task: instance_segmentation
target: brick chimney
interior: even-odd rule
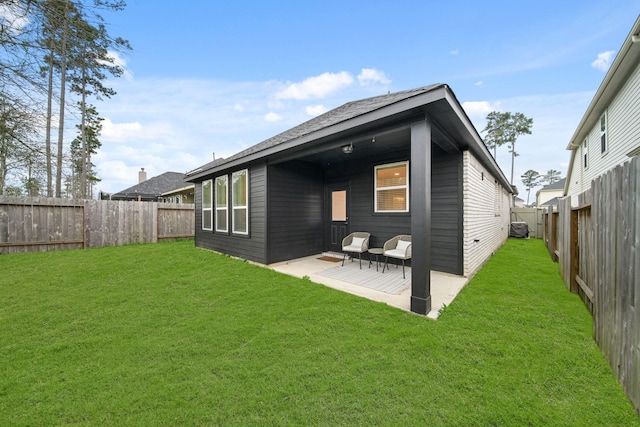
[[[143,167],[139,172],[139,183],[141,183],[147,180],[147,174]]]

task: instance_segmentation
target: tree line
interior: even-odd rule
[[[484,140],[487,147],[493,151],[494,160],[496,158],[497,148],[506,144],[511,154],[511,173],[510,182],[513,186],[515,159],[518,155],[515,149],[515,144],[519,136],[527,134],[531,134],[531,130],[533,125],[533,119],[527,117],[521,113],[491,111],[486,117],[487,123],[483,131],[485,134]],[[521,176],[522,182],[527,190],[527,205],[529,204],[529,200],[531,189],[541,184],[551,184],[561,179],[561,172],[557,170],[549,170],[546,174],[542,175],[538,172],[530,169]]]
[[[91,158],[101,146],[99,138],[102,127],[102,120],[95,103],[115,95],[115,91],[105,85],[107,77],[121,77],[125,70],[117,62],[118,54],[131,50],[128,40],[109,34],[103,13],[124,10],[125,2],[118,0],[1,0],[0,5],[0,195],[22,195],[56,197],[92,198],[94,184],[100,181]],[[73,138],[69,136],[71,124]]]

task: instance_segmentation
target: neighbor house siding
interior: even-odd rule
[[[468,151],[464,151],[463,156],[463,169],[464,195],[463,200],[464,222],[464,235],[463,239],[464,257],[464,276],[472,276],[483,264],[507,239],[510,219],[510,195],[476,158]]]
[[[584,169],[582,161],[582,147],[576,148],[567,195],[576,196],[590,188],[592,180],[603,174],[612,168],[628,160],[627,153],[640,146],[640,66],[639,64],[607,109],[607,152],[602,155],[600,147],[600,125],[599,116],[588,135],[588,168]],[[576,197],[572,197],[572,205],[577,204]]]
[[[249,167],[249,234],[246,236],[202,230],[201,203],[202,182],[198,182],[195,187],[196,195],[196,231],[195,242],[196,246],[212,250],[223,252],[227,254],[261,263],[267,263],[266,252],[266,185],[267,171],[266,164],[259,164]],[[228,171],[229,176],[237,170]],[[223,174],[216,174],[213,178]]]
[[[320,166],[299,161],[294,161],[269,167],[269,214],[268,227],[270,236],[268,250],[268,263],[272,263],[320,253],[323,251],[323,172]]]

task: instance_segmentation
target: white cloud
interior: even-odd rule
[[[124,72],[123,71],[123,76],[128,80],[133,79],[133,72],[127,68],[128,60],[120,54],[118,52],[109,50],[107,55],[113,59],[113,64],[118,66],[122,68]]]
[[[386,76],[384,72],[375,69],[367,68],[363,68],[357,78],[360,85],[364,86],[376,83],[386,84],[390,84],[391,80]]]
[[[338,73],[332,73],[326,72],[318,76],[310,77],[298,83],[289,83],[286,88],[275,94],[276,99],[290,99],[301,100],[315,98],[324,98],[333,93],[343,88],[350,86],[353,82],[353,77],[346,70]]]
[[[100,137],[112,141],[127,141],[143,139],[143,140],[156,139],[164,139],[171,135],[171,124],[160,122],[153,123],[147,126],[143,126],[139,121],[124,123],[114,123],[107,117],[102,121],[103,126]]]
[[[594,68],[604,71],[608,70],[615,56],[615,51],[604,51],[606,52],[599,53],[597,59],[592,62],[591,65]]]
[[[270,122],[275,122],[280,121],[284,118],[282,116],[274,112],[268,112],[264,117],[265,121]]]
[[[2,29],[7,29],[15,34],[19,33],[24,27],[28,25],[29,21],[27,15],[22,8],[14,4],[0,4],[0,21],[4,24]]]
[[[468,101],[461,104],[463,108],[469,117],[486,117],[487,114],[498,109],[499,104],[492,105],[489,101]]]
[[[320,115],[324,113],[329,110],[323,105],[319,104],[317,105],[312,105],[308,106],[305,108],[305,112],[309,115],[314,117]]]
[[[459,50],[457,47],[456,49],[449,51],[450,55],[454,56],[458,55],[459,51]]]
[[[477,87],[482,87],[484,86],[484,82],[482,81],[477,81],[474,85]]]

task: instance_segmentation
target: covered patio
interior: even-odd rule
[[[302,277],[420,314],[435,317],[442,306],[449,303],[466,282],[461,276],[470,277],[507,237],[511,187],[449,87],[443,83],[387,94],[347,103],[262,142],[226,159],[218,159],[188,173],[186,181],[196,183],[196,245],[276,268],[286,273]],[[378,281],[382,272],[359,283],[360,275],[345,276],[346,269],[328,271],[338,265],[330,261],[318,260],[323,252],[339,252],[343,238],[354,232],[370,233],[369,249],[379,249],[395,236],[410,235],[412,244],[411,269],[406,278],[408,285],[391,289],[383,288],[392,272],[384,273],[385,281]],[[432,284],[431,280],[446,279],[452,279],[453,286]]]
[[[268,265],[273,270],[299,278],[308,277],[312,282],[317,283],[375,301],[382,302],[394,307],[407,311],[411,311],[411,268],[407,267],[406,276],[403,280],[402,269],[390,263],[387,269],[382,273],[383,268],[382,261],[377,267],[375,258],[370,262],[366,253],[363,257],[361,270],[357,257],[352,260],[347,259],[342,267],[342,255],[335,253],[325,253]],[[431,291],[431,309],[427,314],[427,318],[437,319],[442,308],[450,304],[467,283],[468,279],[462,276],[436,271],[430,271]]]

